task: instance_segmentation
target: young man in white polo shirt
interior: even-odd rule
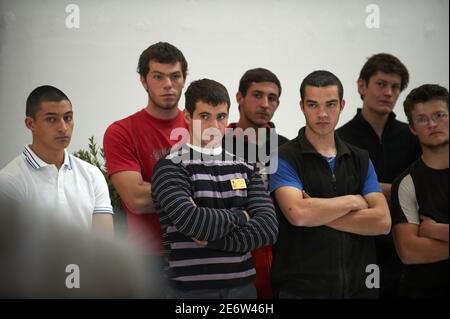
[[[0,200],[17,206],[21,209],[41,217],[54,217],[62,223],[95,231],[112,238],[114,232],[113,228],[112,209],[107,184],[100,170],[96,167],[69,154],[66,149],[70,142],[74,124],[72,106],[67,96],[57,88],[48,85],[38,87],[30,93],[26,103],[26,115],[25,122],[26,126],[32,133],[32,145],[26,145],[22,153],[0,171]]]

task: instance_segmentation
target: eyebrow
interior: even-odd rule
[[[155,71],[150,71],[150,73],[154,74],[169,75],[179,74],[183,73],[179,70],[167,74],[160,71],[154,70]]]
[[[52,112],[48,112],[43,114],[45,115],[43,116],[56,116],[60,113]],[[63,115],[73,114],[73,111],[67,111],[69,112],[65,112]]]

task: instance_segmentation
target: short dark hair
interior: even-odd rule
[[[203,79],[192,82],[185,92],[185,108],[191,115],[195,112],[196,104],[199,101],[215,106],[223,103],[227,103],[229,110],[230,104],[230,98],[226,88],[221,84],[213,80],[207,79]]]
[[[247,93],[248,89],[253,82],[257,83],[266,82],[271,82],[277,85],[279,92],[278,96],[282,96],[281,95],[282,90],[280,81],[274,73],[266,69],[262,68],[257,68],[246,71],[241,78],[239,83],[239,87],[238,91],[245,97]]]
[[[183,54],[179,49],[172,45],[166,42],[159,42],[150,46],[145,50],[141,53],[138,64],[137,71],[141,76],[146,77],[149,71],[149,63],[151,60],[155,61],[159,63],[168,64],[174,64],[180,61],[182,70],[183,76],[186,80],[188,64]]]
[[[300,89],[301,100],[304,100],[306,86],[320,87],[337,86],[338,88],[339,99],[342,100],[344,92],[342,83],[337,76],[330,72],[325,70],[316,70],[311,73],[305,77],[301,84]]]
[[[428,102],[434,100],[439,100],[445,102],[448,109],[449,103],[449,93],[447,89],[439,85],[435,84],[425,84],[412,90],[407,96],[403,104],[404,106],[404,111],[408,119],[409,123],[412,123],[412,111],[416,104]]]
[[[401,82],[400,91],[402,91],[408,86],[409,80],[409,73],[405,65],[396,57],[390,54],[386,53],[380,53],[371,56],[366,62],[360,72],[359,78],[365,81],[366,85],[368,85],[370,78],[378,72],[382,72],[388,74],[395,74],[401,77]]]
[[[70,101],[66,94],[57,88],[49,85],[44,85],[36,88],[30,93],[26,101],[26,116],[34,118],[42,102],[58,102],[64,100]]]

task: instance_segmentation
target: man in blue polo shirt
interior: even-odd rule
[[[367,152],[344,142],[336,135],[334,130],[344,106],[342,83],[335,75],[327,71],[314,71],[303,80],[300,88],[301,100],[300,105],[306,120],[306,127],[300,129],[298,137],[281,146],[279,150],[278,170],[270,178],[270,190],[276,201],[277,216],[279,221],[279,238],[273,249],[272,282],[275,296],[282,298],[375,298],[378,290],[366,285],[366,267],[376,262],[373,235],[389,233],[391,222],[387,203],[381,192],[374,169]]]
[[[113,237],[113,230],[112,209],[107,184],[100,170],[96,167],[69,154],[66,149],[70,142],[74,125],[72,105],[67,96],[60,90],[52,86],[45,85],[38,87],[30,93],[26,103],[26,113],[25,124],[32,134],[32,144],[25,146],[23,152],[0,171],[0,202],[9,204],[40,218],[54,218],[64,225],[86,229],[92,229],[109,237]]]

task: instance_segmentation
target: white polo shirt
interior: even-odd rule
[[[59,171],[55,165],[44,162],[26,145],[23,153],[5,166],[0,172],[0,199],[10,201],[37,214],[40,218],[47,213],[65,223],[87,229],[91,228],[93,214],[113,214],[106,180],[98,168],[70,154],[65,150],[64,162]]]

